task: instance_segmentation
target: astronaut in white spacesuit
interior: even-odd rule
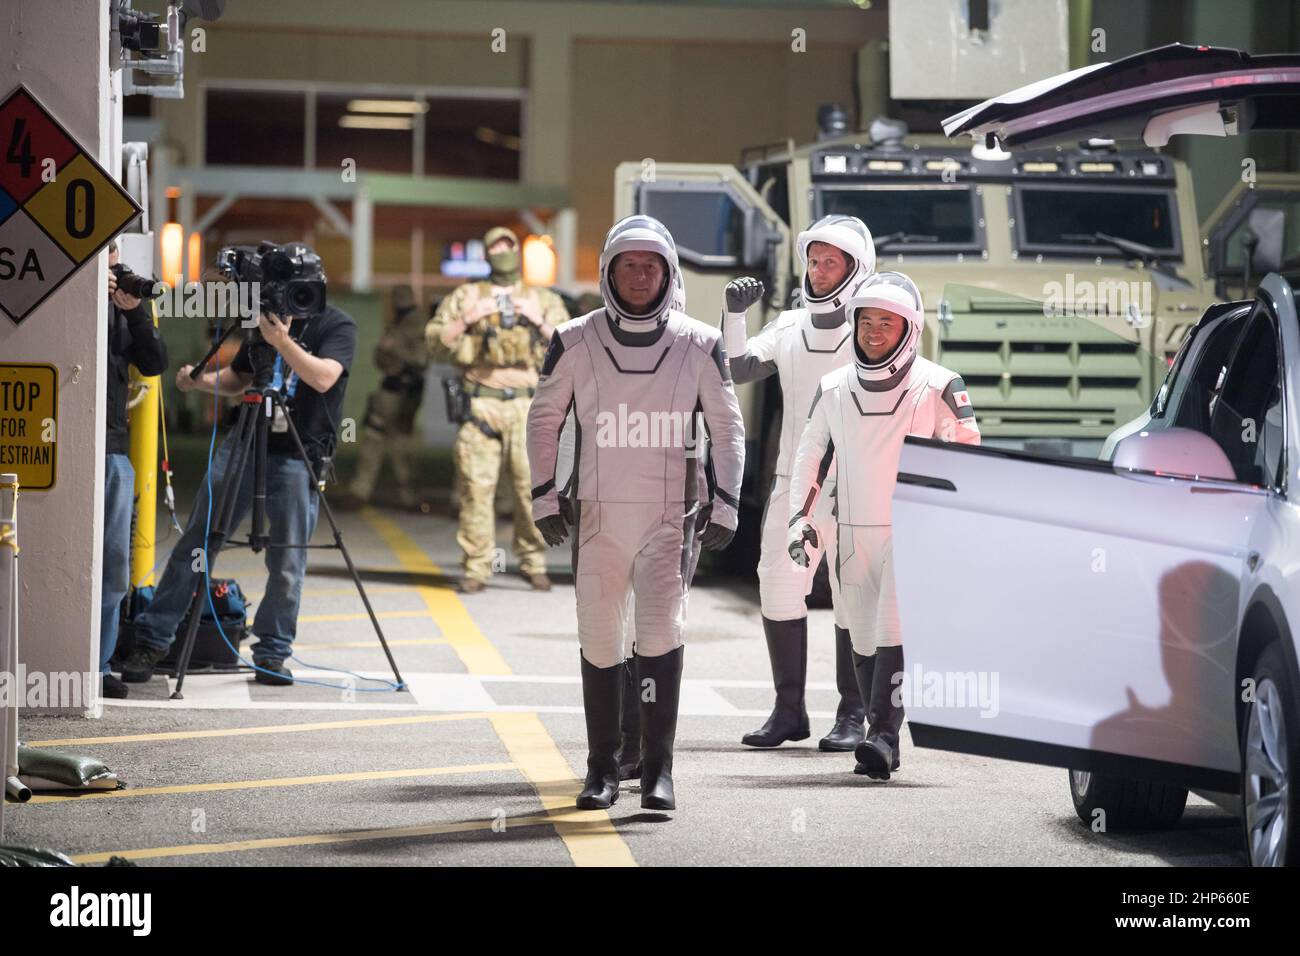
[[[672,770],[688,592],[700,548],[723,549],[734,536],[744,456],[743,420],[732,386],[721,332],[672,309],[679,260],[670,234],[656,219],[638,215],[619,221],[608,233],[600,260],[600,284],[605,307],[562,325],[551,341],[528,420],[528,450],[533,479],[534,521],[552,547],[574,535],[573,558],[584,702],[589,746],[587,775],[576,805],[582,809],[607,809],[618,797],[621,701],[624,689],[624,647],[629,611],[635,617],[635,668],[640,700],[642,808],[675,809]],[[554,483],[560,432],[570,407],[576,431],[573,496],[561,498]],[[700,416],[709,437],[711,470],[701,456]]]
[[[864,741],[856,747],[857,772],[886,781],[899,766],[899,738],[904,714],[902,704],[903,645],[895,594],[891,544],[891,501],[904,439],[910,435],[978,445],[980,436],[970,400],[961,376],[916,354],[925,321],[920,294],[910,279],[897,273],[881,273],[866,280],[849,294],[847,306],[855,322],[854,362],[822,378],[796,453],[791,480],[789,519],[789,555],[799,566],[810,563],[810,547],[818,545],[820,530],[812,518],[832,460],[837,467],[837,561],[834,569],[852,641],[855,671],[867,709],[868,727]]]
[[[758,567],[761,613],[776,692],[776,705],[763,727],[742,737],[743,745],[772,748],[788,740],[804,740],[811,734],[805,702],[808,638],[806,601],[821,559],[821,549],[809,545],[809,566],[794,566],[787,553],[787,521],[790,511],[790,475],[799,441],[818,383],[826,373],[853,362],[853,330],[845,308],[846,294],[875,269],[875,249],[868,228],[855,217],[833,215],[822,218],[796,237],[797,252],[805,265],[801,308],[784,311],[747,341],[744,310],[762,295],[762,285],[749,277],[728,284],[723,322],[724,337],[736,385],[778,375],[782,396],[779,453],[771,489],[763,511],[760,559]],[[840,695],[835,724],[818,745],[823,751],[851,751],[863,740],[865,708],[856,683],[848,628],[834,574],[830,575],[836,639],[836,682]],[[833,494],[826,494],[811,515],[830,567],[834,567]]]

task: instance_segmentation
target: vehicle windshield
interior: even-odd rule
[[[873,185],[869,187],[818,187],[818,216],[833,214],[851,215],[862,219],[876,238],[898,236],[884,247],[889,251],[934,252],[979,251],[983,246],[983,233],[977,229],[974,198],[970,187],[961,185],[939,186]]]
[[[1163,190],[1113,189],[1098,187],[1057,186],[1022,184],[1016,187],[1017,239],[1020,252],[1036,253],[1097,255],[1116,258],[1125,254],[1096,234],[1135,242],[1148,247],[1163,259],[1181,259],[1171,192]]]

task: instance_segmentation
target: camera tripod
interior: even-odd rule
[[[207,571],[204,584],[197,587],[189,607],[189,620],[175,670],[176,686],[171,699],[180,700],[203,609],[208,599],[206,581],[210,579],[215,560],[233,530],[231,524],[245,472],[251,460],[253,471],[252,524],[247,543],[255,554],[266,548],[338,549],[342,554],[400,690],[406,686],[323,491],[323,485],[311,462],[281,393],[271,386],[274,362],[264,353],[275,351],[260,340],[249,347],[254,371],[254,381],[245,391],[235,426],[228,441],[232,441],[231,452],[215,500],[204,553]],[[267,437],[277,410],[282,414],[298,456],[307,469],[311,484],[332,530],[333,544],[272,543],[266,531],[266,473]],[[233,324],[190,374],[197,379],[233,329]]]

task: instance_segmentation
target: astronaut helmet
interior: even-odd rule
[[[797,235],[796,240],[797,253],[804,267],[801,288],[801,296],[805,307],[812,313],[822,314],[834,311],[844,304],[846,292],[854,288],[858,282],[874,273],[876,265],[876,254],[870,231],[860,219],[852,216],[833,214],[825,216]],[[849,267],[844,278],[835,288],[820,296],[814,294],[807,272],[808,250],[812,242],[822,242],[834,246],[846,255]]]
[[[658,220],[646,215],[633,215],[616,222],[606,236],[599,262],[599,285],[607,313],[621,327],[633,331],[649,331],[665,323],[679,296],[683,299],[679,262],[675,244],[667,228]],[[615,289],[612,277],[613,263],[620,253],[642,251],[656,253],[664,260],[666,271],[665,280],[655,299],[643,310],[635,311],[621,299]]]
[[[919,346],[924,326],[924,307],[919,290],[911,278],[897,271],[873,274],[849,292],[846,311],[853,325],[853,344],[858,375],[865,381],[883,381],[889,379],[911,363]],[[877,360],[870,360],[859,344],[857,334],[857,315],[862,308],[877,308],[897,314],[906,321],[906,327],[895,348],[887,355]]]
[[[680,270],[674,272],[674,285],[671,303],[671,308],[676,311],[681,312],[685,312],[686,304],[684,286],[682,280]]]

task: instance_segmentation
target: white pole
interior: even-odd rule
[[[16,504],[18,485],[16,473],[0,474],[0,677],[8,687],[7,698],[0,709],[0,766],[7,789],[18,774],[17,753],[18,684],[17,679],[17,527]],[[4,840],[4,795],[0,792],[0,841]]]

